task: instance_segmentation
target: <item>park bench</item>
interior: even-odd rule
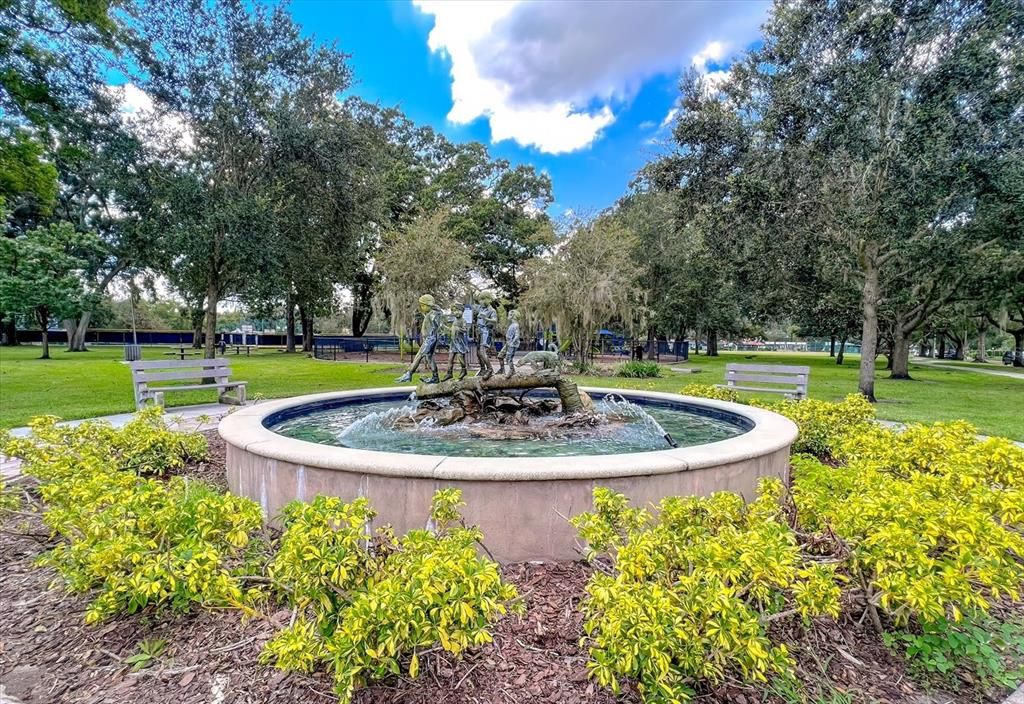
[[[230,369],[225,359],[199,359],[198,360],[136,361],[130,363],[137,407],[142,408],[148,400],[152,399],[157,406],[164,406],[164,394],[168,392],[207,389],[218,389],[220,402],[238,405],[244,405],[246,398],[246,382],[229,381]],[[153,382],[176,382],[172,385],[152,386]],[[228,395],[229,390],[235,390],[234,398]],[[200,383],[186,384],[177,383],[195,381]]]
[[[772,365],[729,363],[726,368],[726,384],[716,386],[740,391],[778,393],[799,400],[806,397],[810,368],[806,366]],[[759,386],[745,385],[752,382],[760,384]],[[773,385],[767,387],[763,384]]]

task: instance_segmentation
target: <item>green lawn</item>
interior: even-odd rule
[[[52,414],[71,419],[131,411],[134,405],[128,366],[121,362],[121,347],[97,347],[86,353],[68,353],[57,347],[52,348],[53,360],[39,360],[39,347],[0,348],[0,428],[24,425],[33,415]],[[970,420],[983,433],[1024,439],[1022,415],[1024,381],[969,372],[910,365],[914,381],[890,381],[882,370],[877,385],[879,418],[901,421]],[[397,364],[316,361],[299,354],[290,355],[268,350],[251,357],[228,355],[234,378],[247,381],[249,396],[271,398],[331,390],[390,385],[401,370]],[[810,396],[834,401],[856,390],[858,357],[849,355],[843,368],[824,354],[765,353],[723,353],[718,359],[699,356],[677,366],[693,368],[700,373],[682,374],[663,369],[664,376],[657,379],[624,379],[613,377],[584,377],[581,382],[590,385],[677,391],[688,383],[721,383],[726,362],[755,360],[760,363],[806,364],[811,367]],[[212,392],[168,394],[168,405],[184,405],[216,400]],[[164,348],[144,348],[144,359],[163,359]]]

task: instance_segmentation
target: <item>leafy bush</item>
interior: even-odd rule
[[[738,393],[732,389],[707,384],[691,383],[684,387],[680,392],[682,395],[726,401],[733,402],[740,402]]]
[[[604,488],[594,489],[594,511],[577,515],[571,521],[590,548],[589,556],[610,568],[595,572],[587,586],[588,595],[581,607],[587,618],[584,626],[591,659],[587,666],[599,683],[618,692],[622,677],[635,679],[646,702],[675,702],[688,700],[698,679],[718,683],[731,676],[755,683],[792,672],[793,662],[784,645],[773,645],[766,633],[766,622],[794,614],[807,619],[819,615],[838,615],[839,592],[833,567],[808,563],[801,557],[795,536],[784,520],[779,501],[784,489],[778,480],[764,480],[756,502],[746,506],[741,496],[723,491],[708,497],[672,497],[660,501],[657,520],[645,509],[629,508],[627,497]]]
[[[502,581],[497,563],[477,555],[480,531],[461,524],[461,492],[453,489],[436,492],[430,517],[435,531],[413,530],[398,540],[386,529],[370,540],[365,527],[375,513],[363,497],[345,505],[338,498],[318,497],[310,504],[292,503],[285,510],[285,530],[278,553],[269,569],[272,579],[297,609],[298,617],[268,643],[261,658],[283,669],[307,672],[324,662],[334,674],[336,691],[343,701],[349,701],[355,689],[367,682],[401,672],[403,658],[409,653],[408,675],[415,678],[419,671],[419,652],[439,643],[441,648],[456,655],[473,646],[491,642],[490,626],[516,604],[516,588]]]
[[[844,542],[848,568],[866,593],[870,610],[881,609],[898,628],[913,622],[929,627],[947,620],[958,624],[965,615],[976,618],[989,610],[991,599],[1019,599],[1024,571],[1024,450],[1003,439],[976,440],[974,429],[964,423],[938,423],[931,426],[912,426],[900,434],[870,424],[841,442],[838,454],[848,463],[836,469],[809,458],[795,458],[793,492],[800,522],[806,530],[831,532]],[[881,620],[874,614],[875,625],[881,628]]]
[[[850,394],[841,402],[837,403],[813,399],[787,400],[770,403],[751,401],[752,405],[776,412],[789,418],[797,424],[800,434],[792,449],[796,452],[807,452],[820,457],[828,457],[834,454],[845,439],[865,431],[874,419],[875,413],[872,404],[861,394]]]
[[[616,369],[616,376],[631,378],[652,378],[659,377],[661,369],[658,363],[650,361],[645,361],[633,360],[619,365]]]
[[[30,422],[31,436],[26,438],[5,438],[6,454],[18,457],[32,466],[36,476],[44,480],[77,471],[81,462],[92,461],[102,463],[111,470],[160,475],[185,466],[187,462],[205,457],[207,450],[206,438],[198,433],[184,433],[167,429],[163,419],[163,410],[158,407],[150,407],[138,413],[134,419],[119,429],[105,422],[89,421],[74,426],[58,424],[59,419],[53,415],[33,418]]]
[[[40,558],[40,563],[55,568],[71,591],[96,593],[86,612],[86,623],[93,623],[120,612],[132,613],[147,607],[168,607],[181,611],[192,605],[243,605],[248,598],[227,565],[249,541],[249,533],[261,525],[261,509],[250,500],[220,493],[203,483],[175,477],[168,481],[141,477],[136,472],[160,472],[183,465],[187,458],[206,448],[202,435],[171,434],[154,409],[119,430],[101,423],[85,423],[76,427],[58,427],[54,417],[34,419],[32,438],[8,440],[2,452],[24,459],[24,472],[41,479],[41,494],[46,506],[43,520],[53,533],[64,539]]]
[[[980,677],[983,683],[1013,688],[1024,676],[1024,665],[1008,666],[1007,660],[1024,658],[1024,629],[1015,622],[998,622],[989,617],[974,620],[966,619],[957,624],[944,619],[921,626],[920,633],[902,631],[885,635],[885,641],[891,647],[902,646],[907,657],[928,672],[949,675],[959,664],[965,664]]]

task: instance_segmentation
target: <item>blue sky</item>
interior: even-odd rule
[[[356,84],[351,91],[368,100],[399,106],[416,122],[430,125],[455,141],[477,140],[487,144],[492,154],[515,163],[528,163],[551,174],[554,186],[553,216],[570,209],[583,214],[608,206],[624,193],[637,170],[659,152],[669,130],[664,123],[676,99],[679,74],[692,64],[708,74],[723,75],[733,57],[756,41],[768,4],[760,0],[589,2],[437,2],[430,0],[383,2],[298,0],[289,5],[293,16],[305,31],[350,53]]]

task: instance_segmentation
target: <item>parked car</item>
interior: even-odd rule
[[[1012,365],[1014,361],[1014,350],[1007,350],[1002,356],[1002,363],[1005,365]]]

